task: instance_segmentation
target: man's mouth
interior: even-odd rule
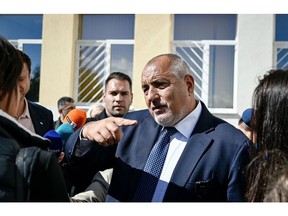
[[[164,110],[166,107],[167,106],[161,105],[163,106],[159,105],[161,106],[156,106],[152,107],[152,111],[156,112],[160,112]]]
[[[114,106],[113,108],[117,110],[122,109],[124,108],[121,106]]]

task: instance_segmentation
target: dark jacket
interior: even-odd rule
[[[52,111],[36,103],[30,101],[26,101],[28,102],[28,107],[29,111],[32,121],[35,131],[35,133],[41,136],[45,136],[43,135],[50,130],[53,130],[54,128],[53,114]]]
[[[58,202],[63,201],[70,202],[68,195],[62,171],[55,154],[53,152],[49,152],[45,150],[50,145],[50,141],[30,132],[5,113],[0,110],[0,151],[4,150],[9,154],[15,154],[14,164],[16,161],[16,153],[18,153],[21,148],[36,146],[32,148],[37,149],[37,158],[31,171],[29,171],[27,166],[23,166],[28,170],[21,170],[21,173],[31,172],[31,181],[29,187],[29,197],[28,201],[38,202]],[[17,194],[20,186],[16,183],[23,180],[23,176],[19,175],[19,173],[15,173],[9,172],[4,175],[6,169],[3,157],[0,161],[0,188],[2,188],[0,194],[2,194],[1,198],[5,201],[5,197],[7,198],[8,193],[13,194]],[[15,201],[26,201],[28,200],[20,200],[14,195]],[[9,201],[13,201],[10,196]],[[26,160],[22,160],[24,164]],[[4,154],[0,153],[1,157]],[[10,165],[12,166],[11,160]]]

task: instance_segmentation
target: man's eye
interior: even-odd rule
[[[110,92],[110,95],[115,96],[118,94],[115,92]]]
[[[167,87],[168,85],[169,87],[169,83],[168,83],[160,82],[162,83],[158,83],[154,86],[159,89],[163,89]]]
[[[145,94],[148,90],[148,87],[142,87],[142,90]]]

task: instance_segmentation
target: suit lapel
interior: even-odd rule
[[[212,141],[212,139],[208,136],[202,134],[198,134],[191,137],[190,137],[182,154],[174,170],[173,174],[170,181],[180,186],[184,186],[187,181],[192,173],[201,157],[205,152],[206,149],[211,145]]]
[[[171,181],[177,184],[177,185],[184,186],[187,181],[194,170],[198,162],[206,151],[207,148],[209,148],[213,141],[211,137],[206,135],[211,131],[214,130],[215,126],[215,121],[214,123],[215,118],[208,110],[204,104],[200,101],[202,105],[202,111],[200,115],[199,119],[193,131],[179,160],[175,168],[171,178]]]
[[[33,126],[34,126],[35,133],[38,134],[43,134],[42,125],[41,126],[39,122],[40,120],[39,121],[38,116],[35,112],[33,105],[28,101],[27,100],[28,104],[28,107],[29,111]]]

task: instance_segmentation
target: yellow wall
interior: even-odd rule
[[[171,52],[172,43],[173,23],[173,15],[167,14],[161,14],[157,15],[149,14],[139,14],[135,16],[135,32],[134,39],[135,43],[134,48],[134,57],[133,80],[133,85],[134,99],[132,106],[136,109],[142,109],[146,107],[144,100],[143,93],[141,87],[141,74],[142,70],[147,62],[153,57],[160,54]]]
[[[40,104],[50,107],[57,105],[57,100],[63,96],[70,96],[76,99],[74,96],[74,89],[75,47],[76,41],[78,38],[79,15],[71,15],[67,14],[61,15],[49,14],[43,16],[42,57],[40,88],[40,96],[39,100]],[[134,99],[132,107],[136,109],[141,109],[146,108],[141,87],[141,72],[148,60],[157,55],[165,53],[171,52],[173,29],[173,15],[169,14],[136,14],[135,17],[134,53],[133,84]]]
[[[60,15],[43,15],[43,24],[42,47],[41,72],[40,85],[40,94],[39,103],[45,106],[57,106],[58,99],[63,96],[73,96],[74,73],[75,61],[75,45],[78,38],[78,25],[79,15],[68,15],[70,14]]]

